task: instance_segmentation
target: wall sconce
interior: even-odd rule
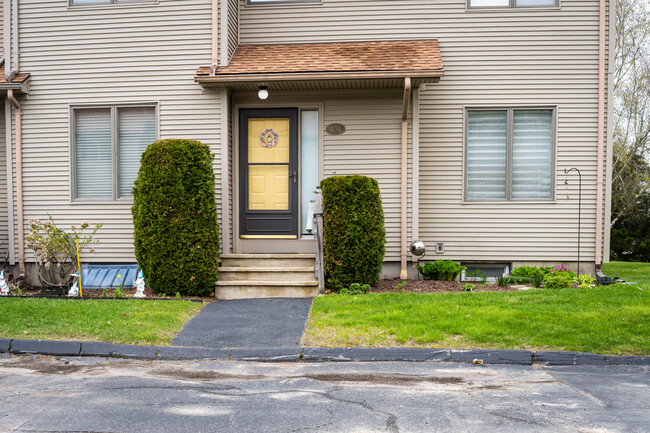
[[[269,94],[267,88],[267,86],[260,86],[259,88],[258,95],[259,99],[264,100],[265,100],[268,98]]]

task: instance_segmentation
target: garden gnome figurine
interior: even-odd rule
[[[146,295],[144,293],[145,287],[145,283],[144,279],[143,272],[144,271],[140,270],[136,279],[133,284],[136,288],[136,293],[134,294],[134,298],[146,298]]]
[[[0,296],[7,296],[9,293],[9,289],[8,285],[5,280],[5,278],[4,271],[0,271]]]
[[[79,274],[80,273],[76,272],[72,274],[69,275],[73,276],[74,280],[74,284],[73,285],[70,289],[67,296],[72,297],[80,296],[79,295],[79,291],[78,282]]]

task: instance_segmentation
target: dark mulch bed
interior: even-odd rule
[[[20,293],[20,296],[27,297],[64,298],[71,299],[67,297],[68,288],[50,287],[52,288],[34,288],[24,289],[19,292],[14,292],[14,294]],[[83,299],[115,299],[115,289],[85,289],[83,292]],[[160,296],[148,288],[145,291],[146,299],[159,299],[176,300],[175,294],[166,294],[166,296]],[[209,297],[187,296],[180,296],[181,300],[193,301],[212,302],[215,300],[214,296]],[[132,299],[137,290],[133,288],[123,290],[123,299]]]
[[[462,286],[467,283],[452,281],[422,280],[403,280],[408,284],[401,286],[397,286],[404,281],[396,278],[394,279],[386,279],[380,280],[378,284],[371,288],[371,293],[387,293],[394,292],[415,293],[436,293],[459,292],[463,292]],[[519,289],[512,285],[501,287],[494,283],[481,284],[477,282],[473,282],[476,286],[473,291],[480,292],[503,292],[516,291]]]

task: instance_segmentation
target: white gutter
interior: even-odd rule
[[[599,0],[599,33],[598,56],[598,95],[597,158],[596,204],[596,226],[595,259],[596,275],[602,274],[602,251],[603,229],[603,181],[604,151],[605,103],[605,65],[606,43],[606,0]]]
[[[401,230],[400,279],[404,280],[408,278],[407,263],[408,252],[407,239],[407,207],[408,203],[407,199],[408,165],[408,113],[411,91],[411,78],[407,77],[404,80],[404,90],[403,109],[401,125]]]

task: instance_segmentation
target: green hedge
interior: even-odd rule
[[[385,252],[385,238],[384,217],[379,188],[377,180],[363,176],[336,176],[325,179],[321,182],[323,198],[324,226],[324,263],[325,277],[327,288],[337,291],[354,283],[374,285],[378,282]]]
[[[132,210],[134,225],[134,241],[136,258],[145,275],[146,286],[158,293],[193,295],[205,295],[214,291],[214,284],[218,277],[219,233],[215,197],[215,184],[212,163],[213,157],[207,145],[197,141],[178,139],[167,139],[154,142],[142,154],[140,170],[133,189],[134,203]]]

